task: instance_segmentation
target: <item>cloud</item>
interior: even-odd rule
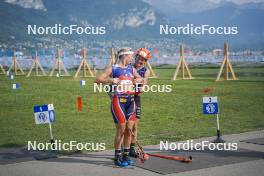
[[[252,3],[264,2],[264,0],[208,0],[210,1],[219,3],[224,2],[232,2],[236,4],[239,4]]]
[[[5,2],[16,5],[18,5],[24,8],[31,8],[37,10],[46,10],[46,9],[42,1],[43,0],[5,0]]]
[[[143,0],[156,8],[162,11],[170,11],[172,12],[176,10],[176,11],[183,12],[187,13],[198,12],[206,10],[214,9],[219,7],[226,3],[233,3],[238,5],[242,5],[248,3],[257,3],[261,2],[264,3],[264,0]]]

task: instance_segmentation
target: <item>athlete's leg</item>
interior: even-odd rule
[[[127,162],[123,160],[122,155],[121,146],[123,142],[124,135],[126,127],[126,118],[124,112],[124,106],[123,104],[119,102],[119,98],[115,96],[112,100],[112,104],[111,109],[115,123],[116,123],[116,134],[114,142],[115,152],[115,164],[119,166],[127,166],[128,164]]]
[[[131,130],[132,132],[135,123],[136,115],[135,113],[136,107],[135,103],[134,98],[130,98],[130,102],[127,103],[126,110],[127,110],[126,113],[126,117],[127,121],[125,133],[124,140],[124,147],[126,148],[130,148],[131,141],[132,137]]]
[[[136,109],[135,111],[136,115],[135,122],[133,127],[133,131],[132,129],[134,135],[132,135],[132,138],[130,147],[130,151],[129,155],[132,157],[133,157],[137,158],[138,156],[135,150],[135,145],[137,137],[138,132],[138,128],[139,120],[141,116],[141,107],[140,96],[135,96],[135,101]]]
[[[126,127],[126,123],[122,123],[124,124],[116,124],[116,129],[115,144],[115,149],[117,150],[121,150],[121,148],[123,141]]]
[[[125,166],[129,165],[128,164],[127,162],[123,160],[122,155],[122,151],[121,146],[123,142],[124,136],[126,125],[126,123],[121,123],[123,124],[116,124],[116,134],[114,143],[115,147],[115,164],[122,167]]]
[[[135,143],[136,141],[138,129],[139,119],[137,118],[135,118],[135,121],[133,126],[132,131],[134,135],[132,135],[131,143]]]
[[[123,157],[125,161],[128,161],[126,162],[130,165],[134,164],[134,162],[130,159],[129,155],[130,151],[131,138],[132,136],[131,131],[134,125],[134,120],[131,120],[131,119],[127,122],[126,126],[124,138],[124,155]]]
[[[123,104],[119,102],[119,98],[116,96],[114,96],[112,100],[112,104],[111,109],[114,120],[116,124],[116,128],[115,145],[115,149],[118,150],[120,149],[121,151],[121,147],[125,131],[126,125],[126,118],[124,112],[124,108],[125,110],[124,104]]]
[[[133,130],[132,130],[135,136],[132,136],[132,143],[135,143],[135,139],[137,138],[138,127],[137,129],[139,122],[140,117],[141,119],[141,101],[140,96],[135,96],[135,102],[136,110],[135,108],[136,113],[135,111],[136,115],[135,124],[133,127]]]
[[[129,120],[126,125],[125,133],[124,138],[124,147],[126,148],[130,148],[132,134],[131,133],[131,129],[132,131],[135,122],[133,121],[135,120]]]
[[[135,118],[135,122],[133,126],[133,130],[132,131],[134,135],[132,135],[131,140],[130,150],[129,155],[132,157],[137,158],[138,156],[138,155],[135,150],[135,145],[137,137],[137,129],[139,121],[139,119]]]

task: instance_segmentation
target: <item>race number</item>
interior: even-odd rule
[[[203,114],[218,114],[218,105],[217,96],[213,97],[203,97]]]

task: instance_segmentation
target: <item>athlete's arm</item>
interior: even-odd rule
[[[147,69],[144,75],[142,85],[139,89],[139,92],[143,92],[143,91],[142,88],[143,90],[143,85],[147,85],[149,76],[150,76],[150,71]]]
[[[119,82],[119,80],[115,78],[111,78],[112,71],[112,67],[111,66],[107,67],[99,76],[98,75],[95,82],[97,83],[110,84],[108,83],[118,84]]]
[[[133,68],[133,75],[135,78],[135,82],[138,83],[143,83],[143,79],[138,73],[134,67]]]
[[[149,69],[147,69],[144,75],[143,82],[144,86],[145,85],[148,83],[148,79],[150,75],[150,73]]]

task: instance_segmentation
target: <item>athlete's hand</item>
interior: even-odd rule
[[[137,83],[143,83],[143,78],[138,78],[134,79],[134,82]]]
[[[120,80],[121,79],[116,78],[112,78],[111,81],[112,84],[119,84]]]

